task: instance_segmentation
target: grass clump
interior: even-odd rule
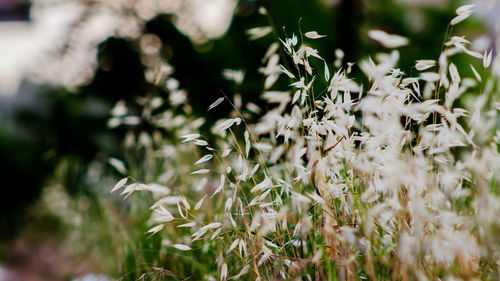
[[[371,30],[367,35],[389,50],[355,64],[343,61],[342,51],[336,51],[337,60],[332,66],[308,43],[314,40],[322,40],[322,35],[312,31],[280,40],[269,47],[261,71],[265,77],[263,97],[269,109],[263,110],[253,104],[246,106],[223,97],[212,104],[208,110],[216,110],[220,103],[230,103],[234,109],[229,118],[218,121],[212,128],[210,138],[204,138],[198,131],[204,120],[192,118],[183,92],[177,89],[171,97],[175,103],[173,109],[158,112],[160,101],[153,97],[143,101],[145,117],[181,143],[170,144],[159,134],[142,134],[138,140],[147,156],[143,167],[136,167],[136,172],[153,184],[140,183],[130,178],[123,179],[113,188],[128,196],[136,191],[150,191],[154,196],[148,234],[162,238],[161,247],[165,263],[156,265],[151,272],[168,272],[170,277],[212,280],[456,280],[498,280],[498,213],[500,209],[497,178],[500,172],[498,120],[497,81],[491,71],[492,51],[480,53],[471,50],[465,37],[449,35],[439,57],[417,61],[410,77],[397,67],[400,55],[398,48],[409,43],[409,39],[380,30]],[[469,56],[476,59],[467,78],[453,62],[456,56]],[[459,7],[449,26],[458,24],[472,13],[473,5]],[[134,119],[117,113],[111,123],[115,125]],[[272,29],[261,28],[252,30],[254,37],[267,36]],[[227,71],[226,75],[241,84],[241,73]],[[289,80],[288,88],[280,88],[278,80]],[[250,121],[255,112],[263,112],[256,121]],[[364,78],[350,79],[357,70]]]

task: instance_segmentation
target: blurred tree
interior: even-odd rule
[[[38,198],[44,180],[51,170],[51,166],[42,159],[43,149],[38,143],[32,141],[30,137],[10,129],[0,129],[0,176],[2,179],[2,196],[0,196],[0,240],[5,241],[12,237],[20,227],[27,222],[22,219],[26,215],[27,207]]]

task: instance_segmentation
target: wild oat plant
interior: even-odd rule
[[[400,54],[396,49],[409,43],[407,38],[372,29],[367,35],[390,51],[357,63],[344,63],[342,50],[336,50],[337,61],[331,66],[307,43],[324,37],[314,31],[283,39],[271,45],[264,59],[265,90],[263,96],[271,108],[256,122],[249,122],[246,114],[261,110],[252,103],[245,107],[224,97],[217,100],[208,108],[213,111],[221,103],[231,103],[234,109],[232,118],[221,120],[211,129],[215,137],[205,138],[196,131],[202,121],[191,122],[186,112],[177,116],[170,110],[151,120],[160,126],[175,126],[180,144],[163,144],[154,156],[163,159],[160,176],[150,179],[162,185],[140,183],[128,177],[119,181],[113,189],[127,196],[138,190],[151,190],[159,200],[152,206],[150,235],[161,235],[168,256],[190,256],[193,262],[202,258],[211,261],[204,272],[191,272],[195,279],[222,280],[499,280],[500,214],[499,186],[496,179],[500,176],[499,133],[496,129],[500,105],[495,77],[491,70],[492,51],[476,52],[469,49],[470,42],[463,36],[448,35],[439,58],[420,60],[414,64],[418,74],[411,78],[397,67]],[[472,14],[473,5],[457,8],[457,16],[450,22],[450,29]],[[453,62],[455,56],[471,56],[478,59],[476,64],[457,67]],[[366,85],[349,78],[357,67],[366,77]],[[224,75],[241,84],[242,73],[228,70]],[[278,89],[278,79],[290,79],[289,89]],[[464,77],[457,69],[467,70],[471,77]],[[318,80],[327,81],[327,87],[316,86]],[[465,108],[456,107],[463,100],[468,101]],[[182,100],[182,91],[175,94]]]

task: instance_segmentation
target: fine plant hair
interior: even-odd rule
[[[198,129],[204,121],[191,116],[182,90],[175,90],[171,100],[184,111],[168,110],[154,116],[155,97],[143,102],[144,110],[153,124],[172,133],[180,143],[162,142],[161,136],[142,136],[142,144],[151,147],[152,162],[145,167],[148,180],[159,184],[145,184],[128,177],[119,181],[114,188],[127,197],[136,191],[151,191],[157,200],[151,207],[150,234],[163,237],[162,245],[169,255],[210,261],[202,276],[196,275],[196,269],[185,277],[213,280],[471,280],[498,280],[500,199],[497,178],[500,174],[499,134],[496,129],[500,107],[497,80],[492,71],[492,50],[479,53],[470,49],[470,42],[463,36],[448,34],[440,56],[416,61],[416,75],[409,76],[397,66],[401,55],[397,48],[410,44],[407,38],[374,29],[366,34],[388,50],[356,63],[344,62],[342,50],[336,50],[337,61],[331,66],[308,43],[325,37],[313,31],[281,39],[268,48],[261,71],[265,77],[263,97],[269,108],[265,111],[254,104],[245,105],[222,96],[209,107],[212,112],[220,103],[230,103],[234,109],[230,118],[219,120],[212,128],[210,141],[199,134]],[[472,14],[474,5],[458,7],[449,27],[455,26]],[[453,62],[456,56],[472,56],[476,61],[469,66],[458,66]],[[239,85],[243,79],[243,71],[226,70],[225,76]],[[271,27],[253,28],[250,33],[254,38],[270,35]],[[357,67],[369,82],[365,85],[349,77]],[[131,116],[114,116],[110,124],[117,125]],[[288,88],[278,88],[278,79],[290,80]],[[248,117],[260,112],[262,117],[252,123]],[[459,101],[465,101],[466,108],[458,108]],[[326,87],[320,86],[319,80],[328,82]],[[159,75],[167,77],[169,73],[159,71]],[[283,61],[293,62],[288,69]],[[120,112],[120,103],[114,112]]]

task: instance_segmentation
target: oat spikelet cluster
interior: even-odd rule
[[[261,71],[265,77],[263,98],[269,107],[255,123],[248,121],[244,114],[262,110],[253,104],[242,107],[225,98],[217,99],[208,109],[214,111],[220,103],[232,103],[235,109],[232,117],[218,121],[212,129],[214,139],[205,139],[192,127],[180,137],[179,142],[201,152],[186,169],[177,169],[187,181],[166,177],[167,184],[178,185],[175,190],[158,196],[158,200],[152,207],[152,232],[163,236],[170,252],[213,255],[213,269],[207,280],[471,280],[498,278],[500,209],[497,179],[500,175],[499,134],[496,128],[499,107],[496,80],[489,69],[492,59],[491,50],[482,55],[469,49],[470,42],[463,36],[450,36],[439,58],[425,58],[415,62],[415,75],[410,77],[397,67],[401,53],[396,49],[411,42],[406,38],[375,29],[366,35],[391,50],[356,63],[342,62],[344,52],[336,50],[337,61],[331,67],[308,42],[324,38],[313,30],[300,37],[284,38],[270,46]],[[453,61],[455,56],[471,56],[478,61],[466,73],[461,73]],[[115,187],[127,194],[137,190],[155,190],[150,186],[121,180]],[[458,8],[451,25],[457,24],[472,13],[472,5]],[[369,81],[363,86],[359,80],[349,78],[356,66]],[[276,83],[280,79],[289,80],[289,87],[281,90]],[[456,106],[468,95],[473,97],[464,109]],[[280,47],[287,57],[279,55]],[[326,87],[322,86],[319,80],[326,81]],[[285,68],[286,61],[294,65]],[[318,70],[313,65],[325,65]]]

